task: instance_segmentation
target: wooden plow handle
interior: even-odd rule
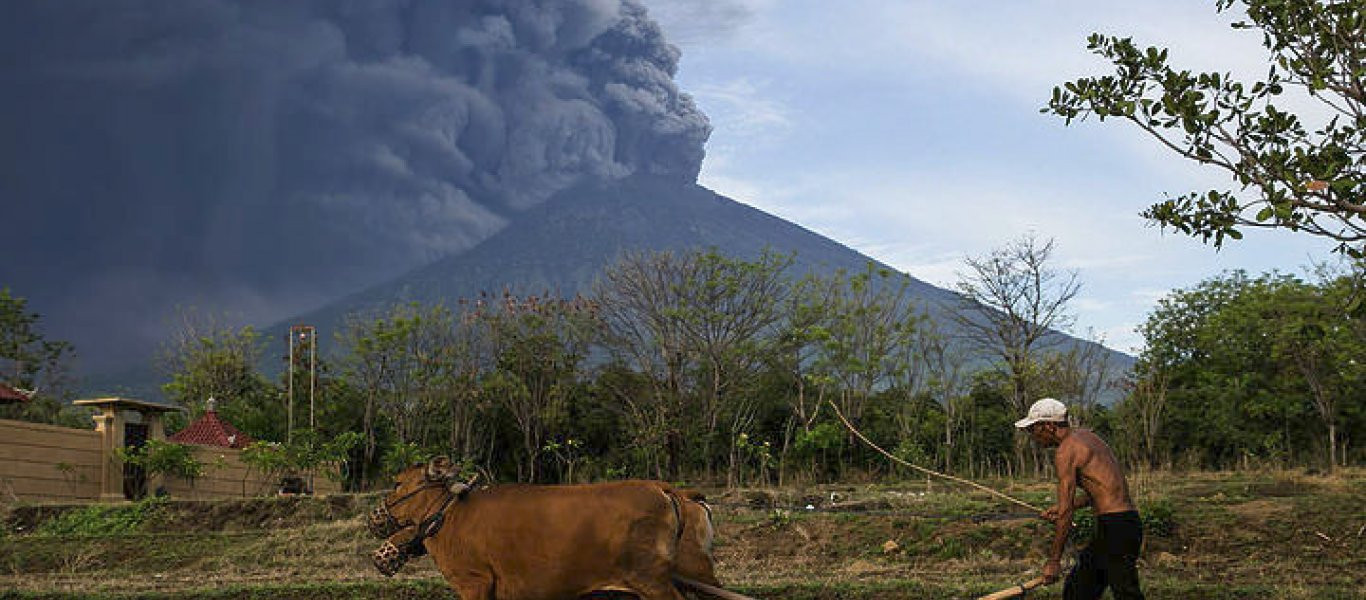
[[[1018,585],[980,597],[978,600],[1003,600],[1020,597],[1024,595],[1028,592],[1044,585],[1044,578],[1040,576]]]
[[[757,599],[728,590],[710,585],[675,574],[672,577],[675,583],[713,597],[723,600],[757,600]]]

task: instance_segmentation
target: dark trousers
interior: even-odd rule
[[[1142,542],[1142,525],[1138,514],[1135,510],[1126,512],[1097,515],[1095,535],[1091,543],[1078,554],[1076,565],[1065,581],[1064,600],[1091,600],[1100,598],[1108,586],[1116,600],[1144,599],[1139,583],[1136,566]]]

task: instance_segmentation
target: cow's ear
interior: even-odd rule
[[[450,478],[454,474],[455,468],[448,457],[440,456],[432,459],[427,465],[425,472],[425,478],[429,481],[433,482],[444,481]]]

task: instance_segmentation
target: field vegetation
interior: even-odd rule
[[[378,496],[345,494],[318,498],[292,497],[207,502],[154,499],[112,507],[9,506],[6,513],[0,568],[0,596],[8,598],[205,598],[231,600],[268,597],[285,599],[452,597],[428,558],[415,560],[393,579],[384,578],[368,562],[376,542],[366,534],[360,517]],[[711,490],[718,528],[717,556],[720,577],[728,586],[761,599],[822,599],[965,598],[1002,588],[1031,576],[1042,563],[1049,524],[982,494],[916,479],[884,483]],[[1133,478],[1147,538],[1139,567],[1150,598],[1360,598],[1366,591],[1366,472],[1350,468],[1331,476],[1292,471],[1221,473],[1138,473]],[[1052,490],[1048,482],[989,482],[1031,502],[1045,502]],[[1061,588],[1054,586],[1030,597],[1059,598]],[[1090,521],[1084,512],[1078,523],[1083,537]]]

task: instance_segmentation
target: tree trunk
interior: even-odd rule
[[[1328,443],[1329,453],[1328,470],[1330,474],[1335,471],[1337,454],[1336,435],[1336,427],[1334,422],[1329,421],[1328,426]]]

